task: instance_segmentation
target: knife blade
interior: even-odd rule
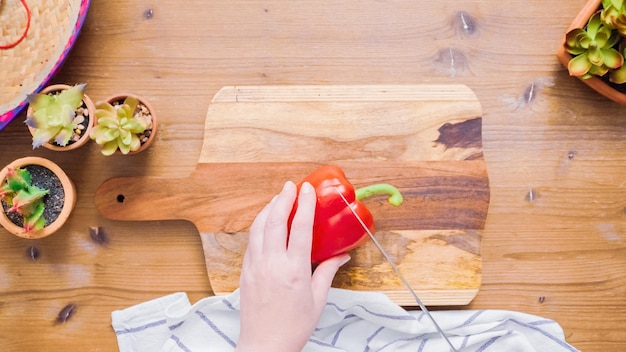
[[[437,331],[449,346],[451,352],[458,352],[434,318],[402,274],[397,266],[390,257],[360,217],[350,205],[347,200],[337,187],[335,185],[335,190],[352,213],[369,236],[372,241],[390,265],[402,283],[409,291],[420,308],[426,315],[432,323]]]

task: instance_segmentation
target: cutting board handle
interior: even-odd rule
[[[185,209],[190,205],[186,202],[182,202],[181,194],[187,195],[187,199],[192,198],[188,196],[202,192],[206,192],[206,189],[202,190],[189,189],[195,185],[185,182],[185,178],[141,177],[120,177],[110,179],[101,184],[96,192],[95,203],[97,210],[106,217],[115,220],[169,220],[186,219]]]

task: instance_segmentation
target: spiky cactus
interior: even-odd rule
[[[45,205],[43,200],[44,196],[48,194],[49,191],[40,188],[32,184],[31,175],[26,169],[18,168],[10,168],[0,190],[0,199],[6,203],[9,207],[8,212],[15,212],[23,217],[23,227],[25,232],[29,232],[42,229],[45,225],[45,220],[43,216]]]

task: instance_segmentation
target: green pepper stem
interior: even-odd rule
[[[356,190],[355,193],[356,199],[359,200],[375,195],[385,194],[389,195],[388,202],[395,206],[399,206],[403,201],[402,195],[399,190],[395,187],[389,184],[385,183],[375,184],[363,187]]]

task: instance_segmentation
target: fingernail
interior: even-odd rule
[[[292,181],[288,181],[284,184],[283,189],[283,191],[288,191],[295,187],[295,185]]]
[[[304,182],[301,187],[301,193],[304,194],[309,194],[314,192],[313,186],[308,182]]]
[[[348,255],[346,255],[340,263],[339,267],[340,266],[342,266],[351,260],[351,257]]]

